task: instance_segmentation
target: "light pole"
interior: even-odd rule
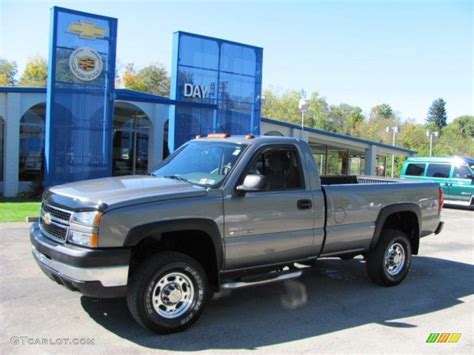
[[[437,131],[432,131],[428,130],[426,133],[426,136],[429,137],[429,155],[431,158],[432,154],[432,149],[433,141],[433,137],[437,137],[439,136],[439,132]]]
[[[301,136],[302,140],[304,136],[304,115],[305,113],[308,109],[310,104],[308,100],[306,98],[302,97],[299,101],[299,102],[298,106],[301,112]]]
[[[399,127],[395,127],[397,126],[393,127],[386,127],[386,131],[388,134],[391,130],[393,132],[392,135],[392,145],[395,146],[396,140],[396,134],[400,132],[400,131]],[[392,154],[391,167],[391,176],[393,179],[394,175],[394,154]]]

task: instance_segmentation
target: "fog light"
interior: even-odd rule
[[[72,243],[77,245],[91,247],[97,247],[98,245],[98,239],[96,234],[86,233],[74,230],[69,230],[68,240]]]

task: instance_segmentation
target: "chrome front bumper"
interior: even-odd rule
[[[65,277],[72,280],[81,282],[96,281],[100,282],[105,287],[126,286],[127,284],[129,266],[123,266],[95,267],[85,268],[72,266],[52,259],[41,253],[32,245],[32,252],[37,262],[48,269],[52,272],[61,277]]]
[[[84,248],[62,243],[58,243],[46,237],[41,231],[37,223],[30,228],[30,238],[32,245],[32,253],[35,260],[41,269],[49,278],[70,289],[78,291],[88,296],[99,297],[120,297],[126,294],[129,269],[130,249],[124,248],[100,249]]]

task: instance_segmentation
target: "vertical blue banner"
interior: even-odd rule
[[[80,180],[111,176],[112,164],[112,132],[113,104],[112,93],[114,89],[117,24],[117,19],[57,7],[53,7],[51,17],[51,33],[48,76],[45,142],[45,187]]]
[[[171,98],[185,104],[178,104],[170,109],[169,136],[169,148],[171,152],[197,134],[220,133],[229,133],[234,135],[253,134],[259,134],[260,128],[260,120],[263,48],[200,35],[177,31],[174,35],[171,86]],[[210,108],[209,105],[217,105],[217,109]]]

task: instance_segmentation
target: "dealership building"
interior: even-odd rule
[[[145,173],[184,143],[198,134],[217,133],[294,136],[306,140],[312,148],[322,175],[364,174],[373,176],[389,155],[414,155],[414,151],[358,138],[307,127],[302,131],[300,126],[271,118],[261,117],[261,93],[263,49],[230,41],[177,31],[173,36],[170,98],[114,87],[117,19],[55,7],[51,14],[51,33],[47,88],[0,87],[0,194],[9,197],[28,190],[33,182],[42,182],[45,186],[91,178]]]

